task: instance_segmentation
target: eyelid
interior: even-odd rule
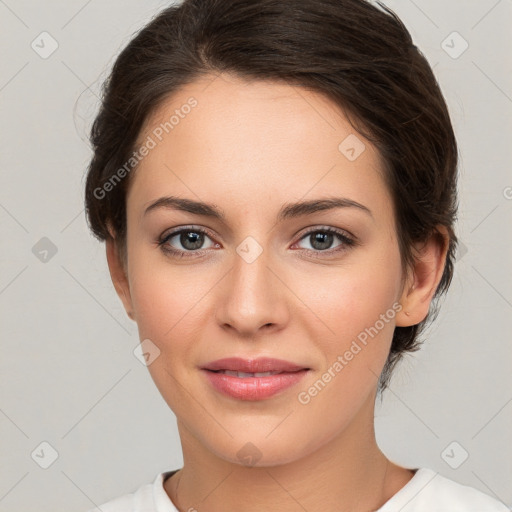
[[[315,232],[328,232],[339,235],[351,240],[355,243],[357,241],[357,237],[347,230],[340,228],[336,228],[332,226],[324,225],[314,225],[304,229],[306,231],[300,231],[297,235],[301,240],[305,236]]]
[[[196,231],[207,235],[212,238],[215,238],[216,236],[212,231],[205,227],[194,225],[182,225],[184,226],[179,226],[166,231],[161,235],[160,234],[159,240],[160,240],[179,234],[184,231]]]

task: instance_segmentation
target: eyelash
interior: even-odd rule
[[[203,234],[213,238],[211,233],[203,228],[198,228],[192,226],[181,228],[177,230],[173,231],[158,239],[157,244],[163,252],[172,257],[179,258],[195,258],[203,256],[209,249],[182,251],[166,245],[169,240],[177,235],[184,233],[190,232]],[[358,244],[355,239],[348,236],[340,230],[329,227],[317,227],[303,234],[299,240],[300,241],[314,233],[329,233],[337,236],[342,243],[338,248],[322,250],[301,249],[309,253],[314,257],[323,258],[317,253],[330,255],[348,250]]]

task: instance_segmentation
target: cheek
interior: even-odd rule
[[[214,283],[210,283],[204,272],[194,278],[182,268],[174,272],[171,266],[164,263],[151,269],[142,265],[137,266],[134,257],[133,261],[133,282],[131,287],[132,299],[136,315],[140,341],[148,339],[158,348],[158,355],[148,367],[149,373],[164,399],[173,411],[179,411],[182,416],[190,406],[190,396],[186,389],[193,362],[197,360],[197,347],[207,328],[206,323],[210,317],[204,310],[208,291]]]
[[[402,308],[398,302],[400,289],[401,270],[399,253],[397,245],[383,245],[380,251],[360,252],[358,258],[327,273],[318,271],[310,274],[297,281],[300,285],[297,294],[303,298],[304,302],[314,314],[307,313],[308,320],[303,323],[302,328],[308,331],[308,337],[317,347],[318,352],[322,353],[323,366],[322,373],[329,370],[337,376],[328,387],[332,390],[324,395],[325,400],[351,400],[347,390],[369,390],[375,383],[381,371],[388,355],[394,330],[396,313]],[[339,364],[334,368],[336,361],[344,367],[341,371]]]
[[[176,334],[180,332],[194,330],[192,326],[197,326],[200,320],[201,300],[207,294],[209,287],[209,281],[204,274],[193,276],[191,272],[173,271],[171,267],[164,264],[158,267],[148,268],[134,267],[133,278],[131,289],[132,299],[137,317],[138,328],[141,336],[152,338],[161,342],[182,337]]]
[[[401,272],[399,254],[393,247],[388,247],[385,255],[360,252],[360,257],[351,259],[349,263],[333,268],[327,273],[324,268],[304,273],[301,278],[295,280],[297,293],[316,316],[318,327],[328,331],[337,340],[349,340],[367,327],[371,326],[399,300]]]

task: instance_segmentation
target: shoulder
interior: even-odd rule
[[[88,512],[129,512],[133,511],[142,512],[176,512],[177,510],[174,506],[165,492],[163,485],[164,480],[176,471],[166,471],[158,474],[153,483],[148,483],[141,486],[134,492],[113,499],[87,511]]]
[[[510,512],[507,506],[500,501],[472,487],[458,483],[428,468],[419,468],[413,478],[394,496],[382,507],[377,512],[385,512],[430,512]]]

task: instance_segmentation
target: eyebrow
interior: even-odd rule
[[[308,215],[318,212],[338,208],[356,208],[366,213],[373,218],[371,210],[367,207],[357,202],[347,198],[336,197],[334,198],[320,198],[311,200],[285,204],[280,210],[277,217],[278,221],[284,220],[301,216]],[[224,222],[226,221],[225,213],[214,204],[210,203],[201,202],[189,199],[172,196],[164,196],[151,203],[145,210],[143,214],[144,216],[150,212],[161,208],[177,210],[208,217],[214,218]]]

